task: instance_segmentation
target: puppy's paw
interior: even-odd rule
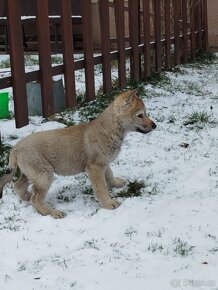
[[[119,188],[124,187],[127,183],[127,181],[123,179],[116,177],[113,179],[113,185],[115,188]]]
[[[52,212],[50,214],[53,218],[58,219],[63,218],[67,215],[63,212],[58,210],[52,210]]]
[[[110,199],[104,202],[99,203],[101,204],[102,208],[109,209],[115,209],[119,207],[120,205],[120,203],[112,199]]]

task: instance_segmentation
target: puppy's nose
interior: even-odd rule
[[[152,120],[152,127],[154,130],[157,126]]]

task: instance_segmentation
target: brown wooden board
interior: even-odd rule
[[[73,42],[72,20],[71,15],[71,0],[60,0],[60,4],[61,24],[62,39],[63,53],[64,69],[65,91],[65,100],[66,106],[67,108],[71,108],[75,106],[77,102],[76,101],[75,77],[74,55]]]
[[[115,12],[116,32],[117,41],[118,57],[118,70],[119,84],[120,88],[123,88],[126,84],[126,69],[125,50],[125,39],[124,20],[124,0],[116,0],[115,3]]]
[[[173,11],[174,17],[173,16],[174,22],[174,36],[175,40],[174,43],[175,59],[175,63],[176,65],[180,64],[181,60],[180,59],[180,0],[174,0],[173,3],[173,7],[174,13]]]
[[[151,56],[150,39],[150,1],[144,0],[143,1],[143,22],[144,40],[144,77],[145,79],[149,77],[151,74],[151,64],[150,60]]]
[[[81,0],[82,21],[83,39],[84,56],[85,68],[86,90],[86,100],[89,101],[93,100],[95,97],[95,91],[94,72],[94,63],[93,56],[94,52],[93,47],[92,23],[92,14],[91,1],[89,0]]]
[[[102,57],[103,77],[103,90],[106,94],[107,93],[112,90],[111,71],[110,48],[110,29],[109,24],[110,26],[109,19],[109,1],[107,0],[101,0],[99,3],[100,20],[101,30],[101,47]]]
[[[207,0],[202,0],[202,20],[203,36],[203,49],[206,50],[208,49],[208,15],[207,4]]]
[[[160,0],[154,0],[155,20],[154,22],[155,28],[155,69],[158,74],[161,70],[161,24],[160,7]]]
[[[23,46],[22,31],[21,21],[20,14],[20,5],[19,0],[7,0],[7,14],[9,34],[9,50],[10,56],[12,77],[11,78],[13,89],[13,94],[15,113],[16,127],[19,128],[24,126],[28,124],[28,113],[27,98],[25,77],[24,58]]]
[[[140,72],[139,52],[138,46],[139,44],[139,29],[138,22],[139,14],[138,7],[139,5],[138,0],[130,0],[129,3],[129,24],[130,42],[130,46],[132,50],[130,61],[131,78],[137,81],[139,80]]]
[[[183,0],[182,3],[182,24],[183,42],[183,47],[182,62],[185,63],[188,61],[188,24],[187,7],[187,0]]]
[[[165,67],[166,69],[170,69],[171,67],[171,10],[170,12],[171,6],[171,0],[165,0],[165,59],[166,59],[165,63]]]
[[[42,99],[42,111],[44,117],[48,117],[54,114],[54,108],[53,87],[51,67],[51,57],[50,34],[49,30],[48,7],[48,0],[37,0],[36,3],[37,3],[36,7],[37,11],[37,23],[38,45],[39,56],[40,76],[41,91]]]

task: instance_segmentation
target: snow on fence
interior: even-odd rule
[[[49,0],[36,0],[35,10],[39,61],[39,70],[25,72],[22,23],[21,18],[23,14],[21,7],[21,0],[6,0],[7,4],[6,15],[9,38],[9,50],[11,65],[11,76],[0,79],[0,89],[13,87],[13,96],[14,100],[16,125],[18,128],[28,124],[28,112],[26,83],[35,81],[39,81],[41,85],[43,117],[48,117],[54,113],[54,105],[52,76],[64,74],[65,90],[65,101],[67,109],[76,106],[75,71],[85,68],[86,92],[86,101],[95,99],[95,80],[94,69],[96,64],[102,64],[103,78],[103,92],[109,92],[112,88],[111,66],[113,60],[118,60],[118,71],[119,87],[124,87],[127,81],[126,66],[127,57],[130,59],[130,72],[131,78],[137,81],[143,78],[147,78],[154,72],[159,72],[164,69],[169,69],[175,65],[187,62],[189,57],[195,57],[195,53],[200,49],[207,50],[207,0],[201,0],[102,0],[98,1],[98,5],[101,40],[101,47],[99,55],[94,55],[92,27],[93,23],[92,0],[80,0],[81,10],[84,59],[74,61],[74,51],[72,25],[72,0],[59,0],[59,11],[58,15],[60,19],[63,60],[63,65],[51,66],[51,49],[49,23]],[[111,9],[113,9],[116,32],[116,38],[112,40],[110,35],[111,25]]]

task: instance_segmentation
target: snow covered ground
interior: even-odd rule
[[[13,190],[12,183],[5,187],[3,198],[0,203],[0,290],[37,290],[41,289],[58,290],[70,289],[81,290],[145,290],[193,289],[218,290],[218,153],[218,59],[214,64],[181,66],[172,73],[167,73],[160,85],[145,85],[146,96],[142,96],[150,116],[157,122],[157,129],[147,136],[137,133],[129,134],[126,138],[119,158],[111,165],[116,174],[130,181],[144,181],[144,187],[141,191],[141,196],[128,198],[116,198],[123,203],[118,209],[112,211],[101,209],[91,193],[89,179],[83,174],[72,177],[56,177],[47,197],[47,201],[53,206],[68,213],[64,219],[56,220],[49,216],[45,217],[38,214],[29,203],[19,201]],[[45,122],[39,117],[32,117],[30,125],[20,129],[15,129],[14,120],[0,120],[0,129],[3,141],[7,144],[13,145],[22,137],[35,131],[50,129],[65,126],[56,122]],[[198,116],[204,114],[207,118],[201,122],[189,122],[194,113]],[[113,190],[111,194],[116,196],[119,190]]]

